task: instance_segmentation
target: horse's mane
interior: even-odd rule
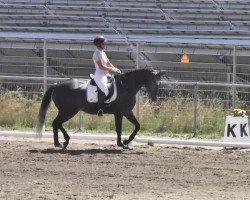
[[[126,75],[128,75],[140,72],[140,73],[143,72],[149,72],[153,73],[154,70],[149,68],[144,68],[142,69],[138,69],[129,71],[122,75],[128,76]]]
[[[136,77],[138,81],[139,79],[137,78],[144,78],[151,74],[152,72],[152,75],[155,70],[147,68],[142,68],[144,69],[138,69],[129,71],[123,74],[121,74],[115,75],[115,77],[118,84],[119,81],[122,85],[123,84],[126,82],[128,83],[131,77],[133,80],[133,76],[135,79]]]

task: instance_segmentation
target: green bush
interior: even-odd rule
[[[139,120],[141,127],[140,134],[146,135],[167,136],[191,136],[193,132],[194,111],[193,110],[193,99],[172,98],[156,103],[141,103]],[[2,128],[17,129],[34,129],[38,112],[41,101],[34,97],[30,99],[24,97],[21,92],[6,92],[0,94],[0,124]],[[225,117],[227,114],[222,103],[219,100],[209,101],[210,102],[199,101],[198,106],[198,120],[197,133],[198,137],[206,137],[215,138],[222,137],[224,132],[224,127]],[[106,115],[101,118],[97,116],[83,113],[83,127],[85,131],[93,131],[102,133],[115,132],[115,124],[113,115]],[[46,129],[52,130],[51,125],[57,114],[57,110],[52,102],[48,111],[46,119]],[[79,126],[79,116],[77,115],[63,125],[66,129],[77,130]],[[129,133],[133,131],[134,127],[124,116],[123,125],[123,131]]]

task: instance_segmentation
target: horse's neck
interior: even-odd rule
[[[127,88],[131,91],[132,91],[136,94],[141,88],[144,84],[143,81],[142,76],[136,76],[133,74],[129,74],[125,77],[125,81],[126,87]]]

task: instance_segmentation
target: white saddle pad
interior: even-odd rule
[[[90,103],[97,103],[98,101],[98,97],[97,86],[90,85],[90,79],[87,84],[87,101]],[[105,103],[109,103],[114,101],[117,97],[117,88],[116,83],[114,78],[114,90],[113,94],[110,99],[106,100]]]

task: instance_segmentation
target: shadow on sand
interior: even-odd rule
[[[66,154],[73,155],[90,154],[120,154],[124,153],[129,152],[129,154],[143,154],[143,152],[135,152],[130,150],[118,149],[94,149],[76,150],[66,150],[51,148],[49,148],[44,150],[40,150],[32,149],[34,150],[29,150],[30,153],[34,153],[51,154]]]

